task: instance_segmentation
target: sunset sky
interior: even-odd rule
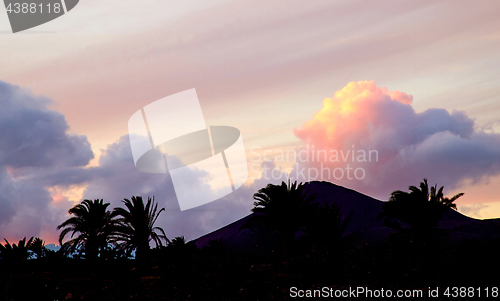
[[[158,221],[170,238],[181,235],[193,239],[249,214],[253,205],[252,194],[268,183],[281,180],[258,178],[263,167],[287,169],[320,168],[321,163],[290,160],[264,162],[263,155],[275,157],[282,152],[312,149],[329,151],[378,150],[378,162],[351,162],[353,167],[363,167],[367,175],[361,180],[329,180],[385,201],[392,191],[417,185],[425,176],[431,185],[445,186],[444,194],[466,193],[457,202],[459,212],[475,218],[500,218],[500,208],[500,78],[500,1],[180,1],[82,0],[75,8],[60,18],[29,30],[13,34],[4,7],[0,8],[0,238],[17,240],[25,236],[40,236],[48,243],[57,243],[56,226],[67,218],[67,210],[85,198],[102,198],[114,207],[133,195],[152,196],[166,209]],[[128,139],[128,119],[139,109],[156,100],[192,88],[196,89],[207,125],[227,125],[240,129],[246,150],[251,179],[234,193],[210,204],[180,212],[169,175],[145,174],[135,169]],[[324,167],[344,167],[344,162],[326,162]]]

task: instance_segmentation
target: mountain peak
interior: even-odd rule
[[[315,202],[330,205],[335,202],[340,205],[343,219],[353,212],[352,220],[343,235],[353,235],[361,243],[381,243],[395,230],[384,225],[382,220],[376,219],[382,211],[382,207],[385,202],[376,199],[351,189],[328,182],[322,181],[313,181],[305,183],[305,187],[309,194],[317,195]],[[469,238],[489,240],[500,237],[500,219],[482,221],[465,216],[454,210],[450,209],[445,212],[437,228],[449,230],[450,236],[450,241],[462,241]],[[257,213],[253,213],[224,227],[203,236],[195,240],[196,247],[202,248],[209,245],[210,241],[220,239],[230,249],[237,251],[246,250],[263,238],[250,229],[242,229],[243,224]]]

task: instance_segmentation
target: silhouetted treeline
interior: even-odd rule
[[[443,188],[429,187],[425,178],[419,187],[410,186],[409,192],[394,191],[378,217],[395,230],[384,243],[376,245],[360,244],[355,238],[356,234],[344,235],[354,212],[342,212],[342,208],[334,202],[329,204],[318,204],[315,195],[309,193],[302,183],[269,184],[254,195],[255,202],[252,212],[259,213],[242,227],[251,231],[263,231],[262,237],[273,242],[272,247],[254,252],[230,252],[222,240],[213,240],[207,247],[200,249],[183,237],[168,239],[163,230],[154,226],[161,211],[150,197],[145,204],[140,196],[124,201],[125,207],[110,211],[102,200],[86,200],[70,209],[71,218],[61,224],[61,243],[69,233],[75,235],[57,252],[45,251],[41,239],[24,239],[14,246],[7,242],[0,250],[0,282],[5,283],[0,292],[0,296],[21,296],[25,299],[50,300],[158,300],[162,299],[183,300],[249,300],[264,299],[289,300],[289,287],[316,288],[326,287],[346,288],[355,284],[388,289],[415,288],[426,290],[430,286],[499,286],[491,272],[499,269],[500,263],[497,255],[500,250],[500,241],[483,242],[474,240],[458,245],[447,245],[443,242],[448,233],[436,227],[445,210],[456,209],[453,202],[463,194],[448,198],[444,197]],[[39,260],[24,260],[34,253]],[[149,241],[155,241],[156,248],[149,249]],[[31,291],[21,289],[30,285]],[[137,260],[130,260],[134,252]]]

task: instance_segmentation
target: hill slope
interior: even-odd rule
[[[350,212],[354,212],[352,221],[346,230],[345,235],[353,235],[359,243],[379,243],[384,241],[394,230],[385,226],[377,217],[382,210],[383,202],[353,190],[327,182],[312,181],[305,184],[305,188],[317,196],[316,203],[331,203],[336,202],[342,206],[342,214],[344,219]],[[437,227],[450,230],[449,242],[459,242],[469,239],[488,240],[500,238],[500,219],[478,220],[463,215],[455,210],[449,209],[444,215]],[[247,216],[224,227],[194,240],[196,247],[201,248],[209,245],[210,241],[220,239],[229,249],[237,251],[247,250],[254,243],[263,245],[271,243],[260,231],[241,228],[254,213]]]

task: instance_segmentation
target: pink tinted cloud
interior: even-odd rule
[[[329,180],[364,192],[383,199],[387,199],[391,191],[417,184],[425,177],[431,182],[451,188],[456,188],[467,180],[476,183],[486,181],[492,176],[500,174],[500,134],[483,132],[475,129],[474,122],[465,112],[457,111],[450,113],[443,109],[432,108],[420,113],[415,112],[412,106],[412,96],[400,91],[389,91],[386,87],[377,87],[373,81],[351,82],[335,93],[333,97],[324,99],[322,108],[298,129],[294,128],[294,134],[303,141],[309,153],[326,150],[329,155],[327,159],[313,161],[309,158],[298,163],[296,169],[304,168],[313,168],[319,171],[318,179]],[[348,179],[346,174],[341,179],[339,171],[337,179],[325,172],[321,176],[321,169],[327,167],[331,169],[339,168],[344,169],[348,166],[354,169],[362,168],[366,175],[363,179]],[[369,153],[370,149],[377,152],[377,161],[374,154],[370,163],[369,158],[357,157],[364,152]],[[331,160],[330,154],[340,153],[338,160]],[[346,161],[340,156],[348,154]]]
[[[350,82],[343,88],[337,91],[332,98],[325,98],[323,101],[323,108],[314,114],[312,119],[304,123],[300,129],[294,129],[294,134],[299,138],[315,145],[333,148],[341,148],[349,145],[352,139],[360,140],[364,137],[370,137],[371,125],[377,124],[383,127],[390,128],[393,122],[398,122],[385,118],[376,112],[380,110],[394,109],[398,107],[407,114],[412,106],[403,106],[411,104],[412,100],[412,96],[402,92],[396,91],[390,91],[386,88],[377,87],[373,81],[362,81],[358,82]]]

